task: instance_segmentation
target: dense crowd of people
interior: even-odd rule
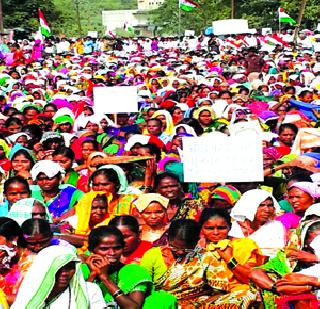
[[[29,40],[0,43],[0,91],[0,308],[27,308],[187,308],[318,308],[320,245],[320,128],[320,51],[318,47],[318,34],[308,31],[299,33],[297,50],[293,48],[293,35],[283,31],[279,34],[220,37],[109,39],[69,39]],[[215,139],[216,133],[230,135],[229,126],[239,123],[258,122],[263,150],[264,182],[194,183],[184,181],[183,140],[204,137]],[[96,114],[94,104],[94,87],[136,86],[139,113]],[[105,104],[117,104],[106,99]]]

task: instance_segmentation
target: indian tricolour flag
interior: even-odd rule
[[[193,10],[194,8],[199,7],[199,4],[198,3],[191,0],[179,0],[179,8],[183,10],[188,12]]]
[[[40,27],[40,31],[42,35],[46,37],[50,37],[51,35],[51,31],[49,26],[45,18],[43,13],[39,7],[38,10],[39,19]]]
[[[279,22],[282,23],[288,23],[293,26],[296,25],[296,21],[290,17],[287,13],[285,13],[284,9],[280,7],[278,13],[279,11]]]

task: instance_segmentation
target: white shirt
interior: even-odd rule
[[[281,222],[277,221],[271,221],[264,224],[256,231],[247,237],[248,238],[254,240],[260,248],[262,252],[265,256],[275,256],[278,250],[284,248],[285,244],[285,229]],[[229,236],[237,238],[245,238],[241,227],[237,221],[233,221],[231,229],[229,232]]]

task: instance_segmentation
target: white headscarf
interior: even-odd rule
[[[195,137],[197,136],[196,132],[195,132],[194,128],[191,127],[191,126],[184,124],[180,124],[175,127],[174,126],[174,130],[173,134],[175,135],[179,134],[177,132],[180,127],[183,127],[185,129],[186,133],[191,135]]]
[[[268,192],[264,190],[260,189],[254,189],[248,191],[244,193],[232,209],[231,212],[231,217],[237,221],[244,222],[246,219],[252,222],[253,221],[259,206],[262,202],[269,198],[272,198],[276,212],[280,211],[280,206],[274,197]]]
[[[50,160],[39,160],[34,166],[31,171],[31,173],[33,181],[35,181],[37,177],[40,173],[44,173],[47,177],[51,177],[50,178],[55,176],[59,173],[63,173],[63,171],[59,164]]]
[[[150,136],[138,134],[135,134],[130,137],[124,147],[125,152],[126,151],[130,151],[130,149],[137,143],[141,143],[139,144],[144,145],[148,143],[150,139]]]

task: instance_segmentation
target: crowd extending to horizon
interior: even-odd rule
[[[0,308],[122,308],[126,309],[145,308],[206,308],[217,309],[256,308],[318,308],[320,281],[320,103],[320,35],[310,30],[300,31],[295,49],[292,33],[282,29],[281,33],[249,35],[182,37],[76,39],[52,38],[44,40],[29,39],[0,43]],[[214,139],[217,133],[230,135],[230,126],[241,123],[258,122],[263,150],[263,182],[195,183],[185,182],[183,162],[184,153],[183,140],[205,136]],[[95,87],[136,86],[139,113],[95,114],[93,91]],[[122,104],[105,100],[106,105]]]

